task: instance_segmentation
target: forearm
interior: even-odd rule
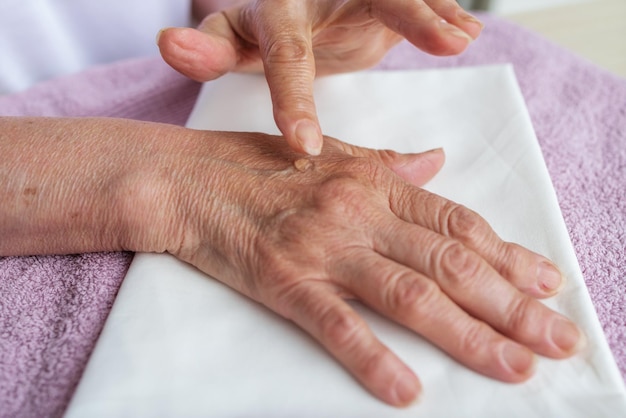
[[[187,131],[173,126],[112,119],[0,118],[0,210],[0,255],[67,253],[115,250],[139,250],[142,242],[153,242],[152,237],[142,237],[140,212],[145,209],[152,213],[169,208],[142,208],[154,200],[150,190],[161,187],[153,177],[163,148]]]

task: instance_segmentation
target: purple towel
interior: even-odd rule
[[[423,68],[475,65],[509,62],[513,63],[534,124],[587,285],[612,350],[622,373],[626,377],[626,148],[626,81],[608,73],[521,28],[489,16],[482,16],[487,26],[481,38],[460,57],[437,58],[426,55],[403,43],[393,50],[379,67],[386,69]],[[56,417],[62,415],[76,386],[132,257],[127,252],[65,256],[0,258],[0,417]],[[175,74],[156,58],[132,60],[92,69],[80,74],[44,83],[24,93],[0,98],[0,115],[95,116],[112,116],[179,124],[185,123],[200,86]]]

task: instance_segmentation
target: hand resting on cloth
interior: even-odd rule
[[[305,157],[291,150],[282,138],[263,134],[202,131],[166,125],[114,119],[89,119],[1,118],[0,151],[3,155],[0,214],[0,255],[121,250],[171,253],[296,323],[314,337],[373,394],[391,405],[406,405],[419,394],[420,384],[413,372],[375,337],[344,299],[355,298],[433,342],[467,367],[504,382],[521,382],[532,375],[535,354],[564,359],[578,351],[586,339],[574,324],[535,299],[553,295],[562,285],[562,277],[550,261],[519,246],[501,241],[483,219],[468,209],[419,188],[442,167],[444,156],[440,150],[411,155],[357,148],[326,136],[320,156]]]

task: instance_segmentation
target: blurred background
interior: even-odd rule
[[[458,0],[459,4],[468,9],[485,10],[519,24],[536,32],[607,70],[626,78],[626,0]]]

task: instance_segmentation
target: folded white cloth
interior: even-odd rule
[[[526,383],[513,385],[490,380],[463,367],[423,339],[358,304],[354,304],[378,336],[420,376],[425,390],[420,402],[405,409],[396,409],[379,402],[358,385],[317,343],[291,323],[168,255],[137,254],[67,413],[68,417],[242,416],[261,417],[606,417],[626,416],[626,392],[587,293],[531,123],[511,67],[497,66],[446,70],[359,73],[325,78],[316,81],[315,92],[323,132],[358,145],[412,152],[443,146],[447,156],[446,166],[427,188],[480,212],[504,239],[519,243],[556,261],[569,280],[561,294],[544,303],[575,320],[589,337],[588,349],[571,359],[559,361],[540,358],[535,376]],[[205,85],[187,126],[206,129],[275,132],[268,90],[263,77],[230,75]]]

